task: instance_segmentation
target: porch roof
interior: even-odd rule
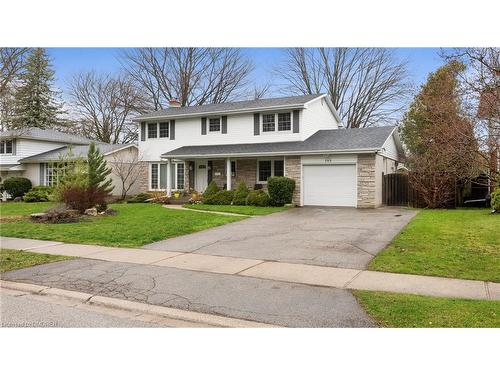
[[[330,153],[345,153],[350,152],[354,153],[369,152],[374,152],[382,148],[385,142],[395,129],[395,127],[372,127],[374,128],[320,130],[304,141],[236,144],[191,146],[184,146],[163,154],[163,158],[174,157],[180,158],[243,156],[276,155],[285,154]]]

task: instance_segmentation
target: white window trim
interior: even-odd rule
[[[263,134],[288,134],[293,132],[293,113],[290,111],[278,111],[276,112],[265,112],[260,114],[260,133]],[[290,130],[278,130],[279,125],[278,118],[278,114],[282,114],[283,113],[289,113],[290,115]],[[274,131],[264,131],[264,123],[263,121],[264,115],[271,115],[269,114],[274,114],[275,119],[274,123],[275,127]]]
[[[161,188],[161,165],[166,164],[168,163],[158,162],[151,162],[149,168],[149,174],[148,179],[149,191],[166,191],[166,188]],[[174,177],[173,175],[172,191],[181,191],[185,189],[179,189],[177,188],[178,184],[178,180],[177,169],[179,164],[184,164],[183,160],[178,162],[172,162],[175,166],[173,173]],[[158,188],[153,189],[152,186],[152,165],[157,163],[158,167]],[[184,173],[186,173],[186,166],[184,166]]]
[[[157,123],[157,131],[158,139],[170,139],[170,121],[162,121]],[[167,131],[168,135],[165,137],[161,137],[160,134],[160,123],[166,123],[167,125]],[[155,139],[154,137],[153,139]]]
[[[14,147],[14,143],[13,139],[5,139],[0,141],[4,146],[4,151],[2,152],[0,152],[0,154],[5,155],[13,155]],[[11,141],[11,152],[7,152],[7,142]]]
[[[260,181],[259,179],[260,173],[259,162],[262,161],[271,161],[271,176],[269,177],[274,177],[275,168],[274,165],[274,161],[277,160],[283,160],[283,164],[284,174],[285,176],[285,158],[283,157],[274,157],[272,158],[261,158],[257,159],[257,166],[256,183],[261,184],[267,184],[267,181]]]
[[[219,117],[208,117],[207,120],[207,134],[221,134],[222,132],[222,116],[217,116]],[[210,130],[210,120],[217,119],[219,120],[219,129],[218,131],[214,131]]]

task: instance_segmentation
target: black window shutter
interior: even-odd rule
[[[146,139],[146,124],[145,122],[141,122],[141,141],[145,141]]]
[[[299,133],[300,128],[299,121],[299,110],[294,110],[293,113],[293,133]]]
[[[202,117],[201,120],[201,133],[202,135],[206,135],[207,133],[207,127],[206,122],[207,124],[207,119],[206,117]]]
[[[222,116],[222,134],[227,134],[227,116]]]
[[[175,120],[170,120],[170,130],[169,134],[170,136],[170,140],[175,140]]]
[[[259,135],[260,133],[260,114],[258,113],[254,113],[254,135]]]
[[[40,168],[40,178],[39,185],[45,185],[45,163],[41,163],[39,164]]]
[[[17,140],[16,139],[12,139],[12,155],[16,155],[16,145],[17,141],[16,143]]]

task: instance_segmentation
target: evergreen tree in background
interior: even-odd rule
[[[35,127],[44,129],[49,128],[56,128],[63,123],[59,117],[63,112],[57,98],[58,93],[52,88],[54,78],[54,71],[51,66],[47,53],[44,48],[35,48],[27,58],[24,71],[20,75],[21,84],[14,97],[14,108],[13,113],[9,122],[12,128],[21,129],[31,127]]]
[[[113,189],[112,180],[107,178],[111,172],[111,168],[108,167],[106,161],[94,142],[92,142],[89,147],[87,159],[88,167],[88,177],[89,187],[97,189],[99,188],[109,194]]]

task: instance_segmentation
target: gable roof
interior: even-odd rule
[[[351,152],[369,151],[374,152],[381,149],[386,141],[395,131],[396,127],[391,126],[389,127],[378,127],[355,129],[342,129],[320,130],[304,141],[238,144],[195,146],[184,146],[166,153],[162,154],[162,157],[201,157],[232,156],[278,154],[314,153],[331,152]]]
[[[315,94],[311,95],[292,96],[276,98],[239,101],[228,103],[219,103],[196,106],[178,107],[174,107],[152,112],[136,117],[133,121],[149,120],[168,117],[170,118],[190,116],[201,115],[208,115],[220,113],[245,112],[259,110],[274,109],[297,108],[303,108],[305,104],[315,99],[326,96],[326,94]]]
[[[70,146],[72,147],[65,146],[49,151],[28,157],[19,160],[20,163],[30,163],[47,162],[56,161],[60,160],[60,157],[65,155],[69,152],[70,148],[75,158],[81,158],[86,159],[88,151],[90,145],[78,145],[76,146]],[[98,143],[97,147],[103,155],[108,155],[115,152],[132,146],[137,147],[135,144],[112,144]]]
[[[20,129],[8,130],[0,132],[0,138],[21,138],[39,140],[43,140],[47,141],[74,144],[88,144],[93,141],[88,138],[72,134],[57,131],[50,129],[42,129],[34,127],[24,129]]]

